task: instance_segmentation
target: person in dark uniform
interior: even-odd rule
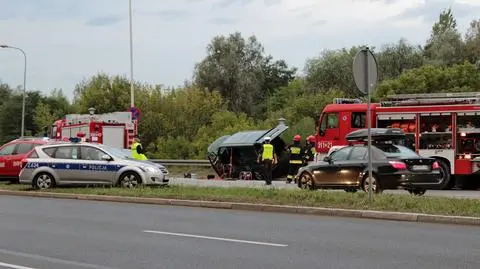
[[[306,143],[306,145],[303,154],[303,165],[305,166],[314,161],[316,152],[315,144],[316,140],[314,136],[312,135],[311,135],[307,138]]]
[[[264,178],[266,182],[266,185],[271,185],[272,183],[272,167],[276,162],[276,154],[275,154],[273,145],[269,142],[271,142],[271,138],[269,137],[264,137],[264,142],[260,151],[260,153],[258,157],[258,163],[263,163],[264,169]]]
[[[294,180],[297,173],[299,169],[302,165],[302,161],[303,151],[301,145],[301,136],[299,135],[295,135],[293,139],[293,144],[288,147],[289,157],[289,166],[286,184],[291,183],[292,180]]]

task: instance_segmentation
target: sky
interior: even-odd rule
[[[307,59],[317,56],[323,49],[336,49],[362,44],[379,47],[383,44],[396,42],[402,37],[415,44],[424,44],[430,33],[431,27],[442,10],[452,7],[459,29],[464,34],[471,20],[480,18],[480,0],[132,0],[133,14],[134,79],[146,83],[162,84],[166,86],[182,86],[185,80],[192,78],[194,65],[206,56],[206,47],[213,37],[240,31],[245,38],[254,34],[265,48],[265,52],[277,59],[284,59],[301,72]],[[27,89],[39,90],[47,94],[52,89],[61,89],[71,99],[76,83],[100,72],[116,75],[130,75],[129,35],[129,5],[127,0],[0,0],[0,43],[21,48],[27,53]],[[0,49],[0,81],[14,87],[23,85],[24,60],[21,52],[9,49]]]

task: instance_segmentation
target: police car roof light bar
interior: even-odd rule
[[[70,142],[75,143],[79,143],[81,140],[81,138],[77,137],[70,137],[69,140]]]

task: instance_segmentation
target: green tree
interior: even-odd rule
[[[286,85],[292,79],[296,69],[289,68],[284,61],[273,61],[272,56],[264,56],[264,48],[258,41],[255,36],[250,36],[246,41],[239,32],[235,32],[227,37],[223,36],[218,36],[212,39],[211,43],[207,47],[207,57],[195,65],[194,79],[197,85],[202,88],[206,88],[212,91],[219,91],[226,102],[230,110],[236,112],[243,112],[250,116],[261,114],[264,110],[264,100],[272,91],[280,86]]]
[[[333,89],[339,89],[347,95],[353,97],[361,94],[358,90],[354,82],[352,66],[354,57],[361,48],[362,47],[353,47],[349,49],[344,48],[339,50],[324,50],[318,57],[312,58],[307,60],[304,71],[306,75],[306,87],[309,92],[313,93],[324,92]]]
[[[468,60],[473,63],[476,63],[480,71],[480,19],[478,20],[472,20],[465,36],[465,39],[467,55]]]
[[[477,91],[480,87],[480,74],[475,65],[468,62],[463,63],[465,64],[459,64],[448,67],[442,67],[430,65],[425,65],[419,68],[406,71],[396,79],[386,80],[379,84],[376,91],[376,97],[381,98],[387,95],[399,93],[428,93],[441,92],[464,91]]]
[[[86,80],[85,79],[76,85],[74,91],[74,102],[78,107],[80,113],[88,113],[88,109],[92,107],[96,109],[96,113],[104,113],[116,111],[125,111],[130,105],[130,83],[124,76],[110,76],[104,73],[100,73]],[[138,89],[142,86],[136,84],[134,88]]]
[[[207,155],[207,149],[209,145],[213,142],[219,137],[225,135],[231,135],[237,132],[258,129],[253,120],[254,119],[249,118],[246,114],[242,113],[237,114],[229,111],[219,111],[212,116],[211,124],[205,125],[200,128],[197,133],[193,144],[195,149],[194,154],[196,158],[205,159]]]
[[[420,67],[423,63],[423,52],[421,46],[417,46],[409,44],[406,40],[402,38],[395,44],[387,44],[382,47],[382,51],[377,54],[377,62],[379,69],[379,80],[389,79],[396,78],[406,70]]]
[[[15,89],[3,103],[0,109],[0,129],[3,142],[17,138],[20,136],[21,128],[22,103],[23,97],[23,90],[19,89]],[[38,128],[33,119],[34,111],[38,103],[43,98],[39,91],[26,91],[25,108],[25,135],[36,135]]]
[[[457,28],[457,24],[450,7],[449,9],[442,11],[437,22],[436,21],[432,27],[432,31],[425,47],[425,55],[428,60],[428,63],[437,65],[448,66],[463,62],[465,54],[465,45]]]
[[[47,104],[51,110],[52,115],[57,119],[62,117],[67,114],[75,112],[67,97],[65,95],[61,89],[53,89],[48,96],[47,95],[44,99],[45,104]]]
[[[56,119],[58,119],[54,113],[52,113],[52,109],[49,104],[43,103],[45,102],[40,101],[37,105],[34,112],[33,117],[34,122],[37,128],[36,131],[39,133],[43,133],[43,131],[45,127],[49,128],[53,123]]]

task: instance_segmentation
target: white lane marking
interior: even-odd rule
[[[85,263],[65,260],[49,257],[39,255],[20,252],[3,249],[0,249],[0,254],[3,254],[15,256],[27,258],[47,261],[51,263],[58,263],[62,264],[71,265],[87,268],[100,269],[120,269],[118,268],[106,267],[104,266]],[[25,267],[23,268],[21,267],[17,269],[30,269],[32,268]]]
[[[242,243],[253,244],[271,246],[282,247],[286,247],[289,245],[264,242],[252,241],[243,240],[228,238],[214,237],[197,235],[189,234],[175,233],[159,231],[147,230],[142,231],[146,233],[158,234],[171,235],[175,236],[188,237],[206,239],[224,241]]]
[[[28,267],[17,265],[6,263],[0,262],[0,266],[13,269],[38,269],[36,268]]]

